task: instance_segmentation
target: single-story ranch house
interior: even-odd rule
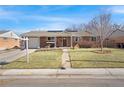
[[[19,47],[20,45],[20,43],[19,36],[14,33],[14,32],[7,30],[8,31],[4,30],[1,30],[0,33],[0,50],[13,48],[14,47]]]
[[[94,40],[94,38],[91,33],[86,31],[84,32],[80,31],[82,32],[73,31],[67,32],[69,31],[65,31],[57,30],[59,31],[54,30],[56,31],[33,31],[22,34],[22,37],[28,37],[29,39],[29,48],[40,48],[55,47],[72,47],[76,45],[77,43],[81,43],[81,40],[89,42],[93,42]]]
[[[32,31],[25,33],[20,36],[24,37],[28,37],[29,39],[29,48],[41,48],[58,47],[76,47],[74,46],[83,47],[98,47],[98,46],[96,42],[96,38],[91,32],[85,31],[66,31],[57,30],[53,31]],[[113,47],[124,48],[124,32],[116,32],[118,33],[114,33],[110,38],[105,40],[104,45],[106,47]],[[23,42],[22,45],[25,45],[25,42]]]

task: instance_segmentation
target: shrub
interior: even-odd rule
[[[94,46],[94,42],[90,41],[83,41],[83,40],[79,43],[80,47],[85,48],[92,48]]]

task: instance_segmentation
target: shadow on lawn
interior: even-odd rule
[[[71,51],[70,49],[70,52],[92,52],[94,50],[79,50]],[[98,51],[100,50],[95,50]]]
[[[101,60],[70,60],[73,61],[81,61],[94,62],[111,62],[120,63],[124,63],[124,61],[111,61],[107,60],[109,61]]]
[[[86,52],[90,52],[100,54],[99,52],[101,52],[101,50],[77,50],[75,51],[69,51],[72,52],[80,52],[78,53]],[[112,51],[110,50],[103,50],[106,51]]]

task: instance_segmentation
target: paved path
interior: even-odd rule
[[[68,49],[63,49],[62,60],[62,67],[67,68],[71,68],[70,60],[69,56]]]
[[[15,50],[3,53],[0,53],[0,60],[6,61],[9,62],[13,61],[17,59],[26,55],[26,50],[23,50],[17,49]],[[29,53],[31,53],[35,51],[35,49],[29,49]]]

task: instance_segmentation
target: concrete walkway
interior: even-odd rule
[[[68,49],[63,49],[62,60],[62,67],[67,68],[71,68],[71,65],[69,56]]]
[[[92,68],[88,69],[68,69],[64,70],[58,69],[1,69],[0,72],[0,76],[38,76],[53,77],[51,76],[56,77],[62,76],[65,77],[74,77],[72,76],[76,77],[83,76],[81,77],[88,76],[94,76],[109,77],[116,77],[114,78],[120,77],[124,78],[124,68]]]
[[[22,50],[18,49],[16,50],[3,53],[0,54],[0,60],[8,62],[11,62],[17,59],[26,55],[26,50]],[[29,49],[29,53],[31,53],[35,51],[35,49]]]

